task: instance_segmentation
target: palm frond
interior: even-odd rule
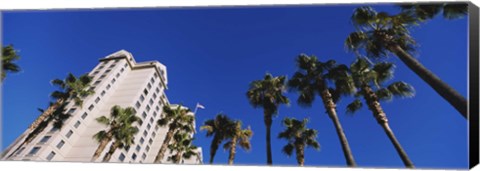
[[[361,101],[358,99],[355,100],[351,103],[347,105],[347,113],[352,114],[356,112],[357,111],[363,107],[361,106],[363,106]]]

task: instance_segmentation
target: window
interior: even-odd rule
[[[91,74],[94,75],[95,75],[99,73],[99,71],[96,71]]]
[[[30,155],[35,155],[40,149],[40,147],[35,147],[27,154]]]
[[[71,114],[75,112],[76,108],[71,108],[68,112],[68,114]]]
[[[150,118],[150,123],[153,124],[154,119],[152,118]]]
[[[145,98],[144,97],[142,94],[140,97],[140,101],[143,102]]]
[[[137,101],[135,105],[135,106],[137,109],[140,108],[141,104]]]
[[[148,135],[148,132],[145,130],[143,133],[143,135],[144,137]]]
[[[106,87],[107,90],[109,90],[111,86],[109,83]]]
[[[143,139],[145,138],[141,138],[140,141],[141,144],[143,144],[145,140]]]
[[[107,73],[108,73],[112,70],[109,69],[104,72]]]
[[[148,124],[147,127],[148,131],[151,127],[151,124]]]
[[[147,105],[146,108],[147,112],[150,112],[150,108],[151,109],[149,105]]]
[[[127,67],[128,65],[128,63],[125,63],[124,67]],[[131,58],[130,57],[130,59],[131,59]]]
[[[68,134],[64,135],[68,138],[70,138],[73,133],[73,131],[72,130],[68,130],[70,131],[66,133]]]
[[[43,144],[47,142],[48,142],[48,140],[52,137],[50,136],[44,136],[40,141],[39,143]]]
[[[102,80],[99,80],[95,82],[94,85],[98,85],[101,81]]]
[[[117,73],[116,76],[117,79],[120,75],[120,73]]]
[[[152,105],[153,105],[154,101],[151,99],[150,98],[149,104]]]
[[[156,111],[159,111],[160,109],[158,105],[156,107]]]
[[[154,77],[157,78],[158,78],[158,77],[157,73],[154,73]]]
[[[116,66],[117,65],[114,64],[110,65],[109,69],[110,68],[112,68]]]
[[[155,118],[157,116],[157,112],[154,111],[153,114]]]
[[[143,92],[146,96],[148,93],[147,88],[146,90],[145,88]]]
[[[156,88],[155,92],[156,90],[156,93],[159,93],[160,89],[159,91],[159,88]]]
[[[99,69],[103,69],[105,67],[103,65],[98,68]]]
[[[116,81],[116,79],[114,77],[111,82],[113,85]]]
[[[152,87],[150,83],[148,83],[147,86],[148,89],[152,89],[150,88]]]
[[[153,141],[150,137],[149,142],[150,146],[153,142]]]
[[[133,159],[131,160],[136,160],[137,156],[134,152],[131,157]]]
[[[126,152],[128,152],[130,148],[129,144],[128,146],[125,146],[124,148]]]
[[[59,129],[55,127],[51,127],[53,128],[48,132],[51,133],[58,131]]]
[[[85,112],[85,113],[82,114],[81,118],[84,119],[89,115]]]
[[[117,63],[119,60],[119,59],[117,59],[113,61],[115,62],[113,63]]]
[[[106,77],[106,75],[104,74],[100,76],[99,79],[102,79]]]
[[[153,85],[155,81],[153,77],[152,77],[150,81]]]
[[[124,70],[124,69],[123,67],[120,71],[122,74]]]
[[[88,110],[91,110],[89,111],[93,110],[94,106],[92,103],[88,108]]]
[[[155,92],[153,95],[153,99],[156,99],[157,95]]]
[[[102,91],[101,94],[101,96],[104,96],[106,92],[104,91]]]
[[[121,153],[118,159],[122,162],[125,160],[125,155],[122,153]]]
[[[147,115],[144,111],[142,114],[142,118],[145,119]]]
[[[147,153],[150,149],[150,146],[147,145],[145,150],[146,150]]]
[[[138,145],[137,144],[136,149],[137,152],[140,151],[141,147]]]
[[[155,127],[156,132],[157,130],[158,132],[159,127],[157,124]]]
[[[95,100],[95,103],[97,103],[101,100],[100,99],[98,96]]]
[[[81,121],[77,121],[74,125],[75,128],[78,128],[81,123],[79,122]]]
[[[17,155],[21,153],[22,153],[25,148],[26,147],[21,147],[15,154]]]
[[[65,143],[65,141],[61,140],[57,145],[56,147],[59,149],[61,149]]]
[[[46,159],[49,161],[51,161],[54,157],[56,154],[56,153],[52,151],[51,154],[50,152]]]
[[[142,159],[146,159],[146,154],[144,153],[143,152]]]
[[[154,132],[152,132],[152,137],[153,139],[156,135],[156,133]]]

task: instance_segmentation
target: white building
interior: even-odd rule
[[[164,93],[168,83],[166,67],[158,61],[136,62],[131,53],[121,50],[100,60],[99,64],[88,74],[93,77],[92,83],[96,94],[85,97],[82,109],[72,103],[67,104],[66,111],[72,115],[65,123],[61,130],[54,130],[51,124],[31,142],[12,155],[11,153],[19,146],[29,132],[25,132],[5,150],[2,160],[24,160],[47,161],[65,161],[90,162],[93,155],[99,144],[91,137],[99,131],[106,130],[105,126],[98,123],[95,119],[103,115],[109,116],[112,106],[117,105],[124,107],[134,107],[138,116],[143,119],[143,124],[138,126],[139,131],[135,138],[135,144],[128,149],[118,149],[113,155],[110,162],[152,163],[156,156],[162,144],[168,128],[157,126],[156,122],[162,115],[163,106],[170,103]],[[200,158],[192,158],[183,162],[193,164],[202,162],[201,148],[199,148]],[[104,155],[109,150],[109,143],[96,162],[100,162]],[[171,155],[166,153],[162,163],[168,163],[167,158]]]

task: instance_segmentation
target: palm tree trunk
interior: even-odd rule
[[[50,106],[49,106],[47,110],[46,110],[29,126],[28,131],[29,132],[27,136],[20,146],[19,146],[6,158],[10,158],[14,154],[20,149],[24,146],[30,143],[38,134],[44,130],[44,128],[49,124],[44,122],[47,118],[53,114],[53,112],[65,101],[62,99],[58,99],[57,102]],[[38,127],[42,125],[42,123],[47,125],[43,125],[44,127],[39,129]]]
[[[364,92],[364,98],[378,123],[380,124],[386,133],[390,140],[394,146],[397,152],[401,158],[404,164],[407,168],[415,168],[414,164],[413,163],[409,158],[407,154],[404,150],[399,142],[393,133],[388,124],[388,120],[385,113],[378,100],[378,98],[371,88],[367,85],[365,83],[362,87],[362,91]]]
[[[53,113],[58,107],[59,106],[64,103],[64,99],[60,98],[62,99],[58,99],[54,104],[50,106],[30,125],[28,129],[31,131],[32,131],[37,127],[47,118],[51,115],[53,114]]]
[[[178,152],[175,156],[175,163],[178,164],[179,164],[182,159],[182,153]]]
[[[266,135],[267,159],[267,165],[272,165],[272,159],[271,142],[271,133],[272,117],[271,113],[267,112],[267,110],[265,110],[264,113],[264,120],[266,127]]]
[[[232,143],[230,148],[229,157],[228,163],[229,165],[233,165],[234,158],[236,153],[236,146],[237,140],[237,136],[235,136],[231,139],[231,143]]]
[[[347,139],[340,122],[338,118],[336,110],[336,106],[328,89],[324,89],[322,92],[322,99],[324,103],[324,106],[329,116],[333,122],[336,129],[337,135],[339,137],[342,148],[344,155],[345,158],[349,167],[356,167],[356,164]]]
[[[154,163],[161,163],[170,142],[174,134],[174,130],[175,131],[173,127],[170,127],[168,132],[160,149],[154,161]]]
[[[222,140],[221,139],[219,134],[215,134],[214,139],[213,137],[212,142],[210,148],[210,156],[209,163],[212,164],[213,164],[214,158],[216,154],[216,152],[218,149],[219,145],[220,145]]]
[[[37,127],[26,136],[24,141],[11,153],[10,154],[7,158],[9,158],[13,156],[17,151],[23,147],[28,144],[36,138],[40,133],[44,131],[44,130],[48,125],[50,121],[51,120],[45,120],[45,121],[40,123]]]
[[[391,51],[397,55],[400,59],[404,63],[413,71],[424,81],[437,92],[440,96],[446,100],[465,118],[467,118],[467,100],[454,89],[450,86],[444,82],[437,76],[429,70],[398,45],[392,45],[387,48]]]
[[[304,148],[302,144],[298,144],[300,145],[295,145],[296,150],[296,154],[297,162],[299,165],[300,166],[304,166]]]
[[[109,150],[105,155],[102,161],[103,162],[109,162],[113,154],[119,146],[119,143],[115,142],[114,141],[111,145]]]
[[[100,156],[102,152],[103,152],[107,145],[111,140],[112,139],[112,135],[110,134],[108,134],[106,138],[102,140],[94,153],[94,154],[91,159],[91,162],[95,162]]]
[[[409,168],[415,168],[414,164],[413,163],[409,158],[399,142],[395,136],[393,132],[389,126],[388,122],[386,122],[382,124],[381,125],[388,136],[390,140],[394,146],[397,152],[401,158],[405,166]]]

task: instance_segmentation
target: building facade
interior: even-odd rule
[[[101,116],[109,116],[111,108],[116,105],[124,108],[132,107],[136,110],[136,115],[142,119],[143,123],[138,125],[139,131],[135,136],[134,144],[127,148],[117,149],[109,162],[153,163],[164,140],[168,127],[158,127],[156,123],[162,116],[163,106],[170,105],[169,101],[165,93],[168,83],[166,67],[158,61],[136,62],[131,53],[121,50],[101,59],[99,63],[89,74],[93,79],[91,83],[95,93],[85,98],[82,107],[76,106],[72,102],[67,104],[66,111],[71,116],[60,130],[55,129],[51,124],[31,142],[17,150],[15,154],[11,154],[22,142],[29,131],[25,132],[5,150],[2,160],[62,161],[90,162],[93,155],[99,144],[93,137],[98,131],[105,130],[106,126],[99,124],[95,119]],[[193,157],[181,163],[197,164],[202,162],[202,150],[198,147],[199,157]],[[110,142],[100,156],[95,162],[101,162],[103,155],[109,150]],[[162,163],[172,163],[166,160],[170,154],[168,149]]]

